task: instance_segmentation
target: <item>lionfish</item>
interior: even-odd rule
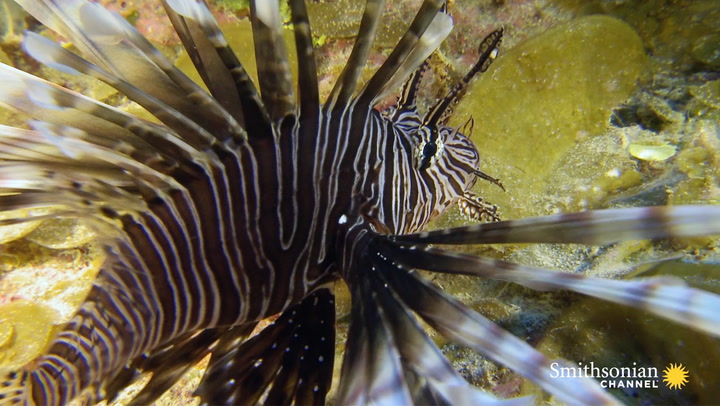
[[[312,34],[304,1],[289,0],[298,60],[298,97],[294,94],[278,1],[251,1],[251,19],[260,82],[254,85],[202,0],[162,0],[162,4],[209,92],[184,75],[126,20],[86,0],[16,0],[37,19],[70,40],[83,57],[39,35],[28,32],[23,48],[39,62],[67,73],[87,75],[107,83],[151,113],[158,122],[146,120],[5,65],[0,65],[0,103],[31,116],[31,130],[0,126],[0,207],[5,211],[21,208],[53,207],[51,214],[3,220],[5,224],[62,216],[83,217],[97,229],[108,255],[86,300],[44,353],[20,371],[11,371],[1,378],[0,403],[58,405],[79,397],[89,403],[111,398],[145,373],[152,378],[134,398],[132,404],[148,404],[174,384],[185,371],[209,354],[211,359],[196,393],[205,404],[324,404],[332,379],[335,332],[334,282],[343,279],[352,296],[351,319],[336,404],[525,404],[532,398],[501,399],[469,384],[457,373],[419,323],[419,318],[448,338],[514,370],[565,403],[610,404],[618,402],[591,379],[553,379],[550,359],[471,309],[419,274],[418,270],[492,278],[540,290],[567,290],[642,309],[714,336],[720,335],[720,297],[665,278],[612,280],[543,269],[447,250],[433,244],[561,243],[604,244],[633,239],[656,239],[706,235],[720,232],[720,206],[621,208],[488,223],[423,232],[428,223],[456,203],[480,217],[498,221],[494,209],[469,191],[479,178],[499,182],[481,171],[479,151],[461,130],[446,125],[453,106],[474,74],[485,71],[498,52],[503,30],[496,30],[480,43],[478,61],[462,80],[422,115],[415,104],[427,59],[453,28],[443,0],[425,0],[409,27],[382,65],[359,90],[359,79],[383,11],[383,0],[368,0],[350,57],[326,101],[320,103]],[[404,83],[395,109],[380,113],[375,105]],[[258,321],[276,314],[277,320],[250,338]]]

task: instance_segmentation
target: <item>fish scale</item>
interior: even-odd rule
[[[446,336],[514,370],[569,404],[614,404],[616,400],[591,379],[554,380],[550,366],[553,361],[420,276],[417,269],[511,281],[538,290],[565,289],[647,310],[713,336],[720,336],[719,297],[668,277],[621,281],[558,272],[434,248],[431,244],[562,243],[607,244],[622,240],[688,237],[720,233],[720,206],[687,206],[618,209],[559,215],[423,232],[429,222],[457,203],[477,218],[497,219],[496,208],[469,192],[478,178],[503,185],[480,169],[480,152],[462,132],[445,124],[471,78],[485,70],[496,56],[503,32],[500,28],[479,43],[480,59],[465,77],[423,115],[415,105],[427,58],[440,44],[453,26],[444,1],[424,1],[411,25],[381,67],[360,90],[357,85],[382,13],[383,1],[368,1],[350,59],[325,103],[320,104],[310,25],[303,0],[290,0],[298,57],[299,86],[293,90],[276,2],[250,2],[259,79],[257,88],[233,53],[205,4],[191,0],[166,0],[162,4],[210,93],[192,82],[122,18],[84,0],[18,0],[21,5],[43,23],[65,35],[85,56],[81,57],[37,35],[27,35],[25,51],[50,67],[103,80],[151,112],[162,124],[155,124],[5,65],[0,65],[0,103],[32,116],[32,131],[19,150],[18,130],[1,126],[0,210],[61,204],[60,215],[82,217],[101,232],[108,257],[82,306],[44,353],[21,370],[7,373],[0,388],[0,403],[64,404],[78,397],[92,403],[112,398],[147,371],[154,375],[131,403],[148,405],[205,356],[212,355],[197,394],[204,404],[323,404],[331,384],[335,336],[334,282],[343,279],[352,295],[351,319],[336,404],[532,403],[532,398],[501,399],[467,383],[452,367],[418,323],[415,315]],[[381,114],[374,106],[405,81],[393,111]],[[258,321],[275,314],[277,320],[249,339]],[[46,156],[24,153],[23,149],[48,151]],[[28,221],[34,218],[10,218],[4,224]]]

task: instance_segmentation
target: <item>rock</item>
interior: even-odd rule
[[[592,15],[558,26],[535,38],[529,40],[508,51],[501,51],[501,56],[470,88],[466,96],[458,106],[451,125],[460,126],[471,116],[475,121],[474,141],[482,154],[483,163],[482,170],[494,177],[500,177],[508,191],[507,195],[487,185],[481,185],[483,196],[507,208],[518,204],[507,204],[510,194],[519,201],[532,200],[544,187],[543,179],[553,170],[555,165],[578,140],[601,134],[607,129],[613,109],[629,97],[636,88],[636,82],[647,66],[647,60],[641,40],[629,25],[612,17]],[[518,208],[508,219],[540,213]]]

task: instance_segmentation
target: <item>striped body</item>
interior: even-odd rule
[[[247,143],[230,140],[212,147],[211,158],[191,169],[167,173],[180,187],[135,203],[148,206],[144,212],[120,214],[116,209],[105,208],[102,215],[122,223],[117,242],[108,246],[112,257],[103,268],[87,301],[47,355],[39,359],[31,376],[36,404],[62,404],[78,395],[83,387],[97,386],[131,360],[185,334],[213,327],[246,324],[281,312],[316,289],[339,277],[337,260],[343,249],[334,243],[351,229],[398,235],[422,230],[428,222],[442,213],[475,183],[479,156],[470,140],[453,128],[440,127],[439,152],[430,169],[420,170],[423,147],[430,136],[414,106],[404,106],[390,117],[379,114],[372,106],[352,107],[318,111],[317,116],[303,116],[298,110],[272,126],[272,135],[248,137]],[[59,380],[56,371],[64,371]]]
[[[211,93],[207,93],[182,74],[124,20],[85,0],[20,0],[42,23],[69,36],[88,61],[31,33],[25,41],[26,51],[44,63],[70,73],[81,73],[105,81],[152,113],[163,124],[154,124],[6,66],[0,67],[0,102],[34,117],[31,131],[3,127],[0,209],[54,206],[53,216],[81,216],[97,227],[109,256],[84,304],[45,353],[20,372],[8,373],[0,398],[11,403],[62,404],[80,396],[92,402],[112,397],[145,371],[154,376],[133,401],[142,405],[155,399],[203,356],[213,354],[197,394],[206,403],[323,403],[330,384],[334,341],[334,306],[331,283],[342,277],[353,296],[352,319],[337,403],[526,403],[528,399],[499,400],[469,385],[453,369],[418,324],[413,312],[446,336],[475,349],[521,373],[562,400],[612,404],[615,400],[590,379],[571,384],[551,379],[550,360],[417,275],[415,268],[507,280],[537,289],[567,289],[648,310],[710,334],[720,335],[720,321],[706,310],[720,302],[720,298],[667,280],[611,281],[539,269],[433,248],[428,245],[519,242],[607,244],[621,239],[677,237],[720,233],[720,209],[709,206],[615,210],[494,223],[422,234],[428,222],[459,201],[496,219],[495,212],[467,193],[479,177],[501,184],[481,171],[478,150],[460,130],[445,126],[451,108],[475,73],[485,71],[496,55],[503,30],[492,32],[480,45],[478,62],[460,83],[421,116],[414,103],[426,60],[453,26],[443,1],[425,1],[412,24],[385,63],[359,92],[356,85],[382,11],[382,1],[368,1],[356,46],[327,102],[320,104],[310,30],[303,0],[290,1],[298,54],[300,79],[297,100],[292,89],[277,2],[252,1],[251,13],[259,70],[258,90],[232,53],[206,6],[193,0],[163,1],[172,22]],[[395,110],[380,114],[373,106],[402,82],[406,82]],[[253,338],[246,338],[260,319],[279,314],[277,321]]]

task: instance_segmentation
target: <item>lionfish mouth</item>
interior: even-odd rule
[[[73,75],[86,75],[108,84],[153,115],[152,122],[0,63],[0,103],[31,117],[29,130],[0,125],[0,208],[5,226],[52,218],[80,217],[95,230],[107,256],[88,295],[74,316],[32,362],[1,377],[0,403],[60,405],[78,398],[90,403],[114,399],[120,391],[143,376],[151,377],[130,403],[151,404],[208,354],[211,360],[195,393],[204,404],[324,404],[331,385],[336,329],[333,283],[342,278],[351,293],[350,323],[335,404],[529,404],[533,397],[503,398],[466,382],[420,325],[421,320],[453,342],[466,346],[520,374],[562,402],[573,404],[613,404],[619,402],[591,378],[557,379],[557,367],[573,369],[570,362],[551,359],[470,308],[421,275],[418,270],[511,282],[535,290],[566,290],[646,311],[707,335],[720,337],[720,297],[665,276],[620,281],[545,269],[450,250],[453,245],[535,243],[605,245],[627,240],[680,238],[720,234],[720,207],[711,205],[623,208],[500,221],[496,208],[468,190],[479,178],[505,187],[481,168],[478,151],[460,129],[447,125],[453,109],[474,75],[486,71],[497,55],[503,31],[497,29],[479,43],[478,60],[465,77],[421,115],[416,100],[430,56],[453,28],[445,1],[427,0],[383,64],[360,89],[358,84],[383,12],[383,0],[368,0],[349,60],[325,102],[321,102],[311,28],[304,0],[288,1],[297,55],[298,87],[294,89],[278,1],[250,1],[250,14],[258,71],[257,85],[235,55],[209,9],[201,0],[164,0],[160,1],[208,91],[195,84],[122,17],[86,0],[17,0],[33,17],[71,41],[81,56],[37,34],[27,33],[23,46],[27,53],[45,65]],[[429,221],[456,203],[473,218],[491,222],[424,232]],[[404,83],[395,107],[381,114],[375,106]],[[278,317],[253,337],[259,319]]]

